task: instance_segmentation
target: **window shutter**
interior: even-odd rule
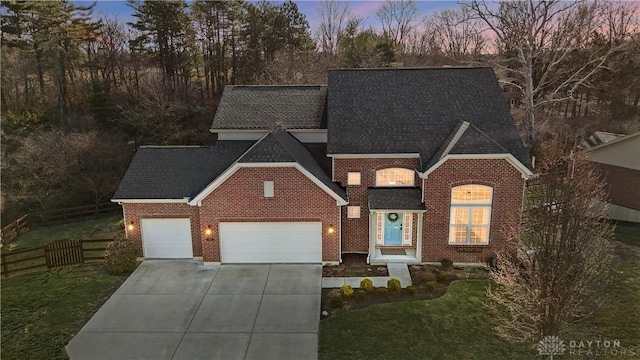
[[[381,245],[383,244],[384,224],[384,214],[382,213],[376,213],[376,218],[377,216],[376,223],[376,243],[377,245]]]
[[[411,213],[404,213],[403,220],[403,239],[402,244],[405,245],[410,246],[412,243],[412,222],[413,214]]]

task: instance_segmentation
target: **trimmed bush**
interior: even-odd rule
[[[497,270],[497,260],[495,256],[488,256],[484,261],[485,265],[487,266],[489,270]]]
[[[344,304],[344,302],[342,296],[333,296],[330,301],[331,307],[335,309],[342,308]]]
[[[444,271],[448,271],[453,270],[453,261],[445,258],[440,260],[441,268]]]
[[[384,287],[379,287],[375,289],[377,295],[381,296],[382,297],[387,296],[390,290]]]
[[[432,292],[436,289],[437,285],[436,281],[430,281],[425,284],[425,288],[427,292]]]
[[[387,286],[390,292],[399,292],[401,289],[402,288],[400,280],[395,278],[392,278],[387,281]]]
[[[360,283],[360,288],[367,292],[369,292],[373,291],[374,288],[373,283],[371,279],[365,278]]]
[[[436,281],[436,276],[432,273],[423,271],[418,273],[412,278],[413,285],[420,286],[425,284],[430,281]]]
[[[409,295],[416,295],[417,293],[417,288],[415,286],[411,285],[406,287],[406,293]]]
[[[365,301],[368,295],[368,292],[362,289],[359,289],[355,291],[355,299],[360,302]]]
[[[349,298],[352,296],[353,296],[354,292],[353,288],[349,285],[343,285],[340,289],[340,295],[341,293],[342,297]]]
[[[137,266],[137,261],[136,250],[133,242],[127,238],[121,237],[116,237],[112,242],[107,245],[105,253],[105,260],[104,267],[107,273],[112,274],[120,274],[133,272]]]

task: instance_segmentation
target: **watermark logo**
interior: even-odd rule
[[[549,355],[552,360],[554,355],[562,355],[566,352],[566,347],[562,339],[557,336],[546,336],[538,343],[537,348],[540,355]]]

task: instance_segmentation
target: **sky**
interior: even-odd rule
[[[383,0],[353,0],[349,1],[351,10],[355,15],[362,16],[365,20],[365,27],[378,27],[379,22],[376,17],[375,12],[384,4]],[[132,21],[131,13],[132,9],[127,5],[126,1],[114,0],[98,0],[94,12],[97,13],[101,12],[111,17],[115,17],[120,21],[125,22]],[[457,2],[453,0],[445,1],[421,1],[417,0],[416,4],[418,8],[418,19],[422,19],[426,15],[432,12],[442,10],[448,8],[458,8]],[[315,29],[319,22],[316,10],[319,1],[305,0],[293,0],[298,6],[301,13],[305,15],[310,25],[311,30]],[[90,1],[76,1],[80,4],[90,4]]]

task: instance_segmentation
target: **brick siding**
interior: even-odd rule
[[[361,217],[358,219],[347,219],[346,206],[343,210],[342,216],[343,220],[342,233],[342,253],[368,253],[369,247],[369,213],[367,191],[367,187],[375,187],[376,181],[376,171],[381,169],[390,168],[404,168],[414,170],[419,169],[421,161],[417,158],[391,158],[387,159],[381,158],[373,159],[334,159],[334,171],[335,181],[346,188],[349,200],[349,206],[361,206]],[[361,172],[361,185],[347,185],[347,178],[348,172]],[[419,186],[419,180],[416,175],[415,186]]]
[[[422,262],[437,262],[444,258],[450,259],[455,262],[468,263],[482,262],[488,257],[504,249],[515,249],[522,208],[524,180],[518,170],[504,160],[469,160],[456,159],[447,161],[429,175],[425,182],[424,194],[427,207],[423,229]],[[493,187],[493,195],[489,241],[489,245],[448,245],[449,232],[451,188],[466,184],[479,184]]]
[[[617,205],[637,210],[640,210],[640,170],[638,170],[601,163],[593,162],[600,173],[601,173],[608,185],[609,197],[611,203]]]
[[[199,230],[199,208],[191,206],[185,203],[126,203],[123,204],[126,235],[129,239],[133,240],[136,246],[138,256],[143,256],[140,220],[146,218],[189,218],[191,221],[191,230],[193,253],[194,258],[202,256],[201,234]],[[128,226],[133,221],[133,229],[129,231]]]
[[[200,210],[200,223],[204,229],[210,224],[214,233],[203,242],[203,261],[208,262],[220,262],[219,222],[265,222],[288,221],[322,221],[322,261],[327,262],[335,262],[340,260],[339,243],[339,209],[335,199],[295,168],[289,167],[282,168],[266,167],[257,168],[241,168],[203,200]],[[263,181],[274,181],[274,198],[263,198]],[[331,225],[336,231],[330,235],[327,231]]]

